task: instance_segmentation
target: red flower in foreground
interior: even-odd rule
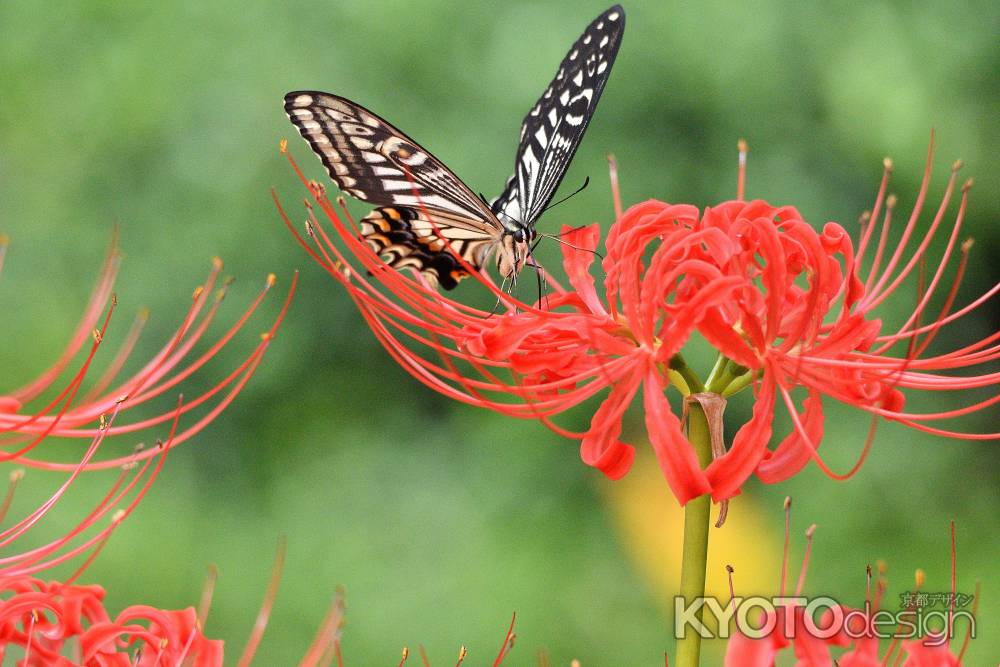
[[[910,626],[887,624],[885,613],[880,608],[887,584],[879,572],[874,595],[871,590],[872,572],[868,569],[868,587],[864,610],[839,609],[838,615],[827,609],[821,619],[811,619],[806,623],[804,605],[790,605],[778,609],[774,616],[761,619],[758,628],[772,628],[762,636],[751,637],[736,630],[727,645],[725,667],[774,667],[776,660],[782,652],[792,649],[799,667],[879,667],[890,664],[906,667],[956,667],[960,665],[972,635],[972,625],[968,627],[958,655],[952,653],[948,645],[955,627],[952,617],[955,612],[955,557],[954,526],[952,526],[952,588],[948,619],[949,633],[941,636],[926,635],[900,641],[900,637],[910,637],[916,630],[915,604],[906,609]],[[791,503],[786,499],[786,527],[779,596],[784,599],[790,529],[789,509]],[[806,531],[807,545],[794,596],[800,596],[804,585],[815,526]],[[880,639],[895,626],[896,632],[884,653],[880,656]],[[835,658],[831,656],[831,647],[849,646],[847,650]],[[977,611],[978,589],[973,604],[972,618]],[[785,623],[787,613],[795,615],[792,623]],[[918,572],[917,580],[918,588],[923,582],[922,573]],[[824,632],[816,634],[816,627]],[[834,627],[835,619],[840,625]]]
[[[931,427],[926,422],[964,415],[992,406],[1000,395],[960,409],[920,415],[904,411],[904,390],[950,391],[997,386],[1000,376],[996,372],[958,377],[945,374],[1000,359],[1000,331],[952,352],[924,355],[939,330],[995,297],[1000,284],[960,310],[951,310],[970,244],[962,242],[954,279],[939,311],[927,324],[923,321],[957,247],[969,189],[965,186],[943,255],[928,281],[925,275],[927,249],[941,226],[955,186],[954,171],[935,216],[922,234],[916,231],[930,179],[932,150],[918,200],[895,249],[886,251],[895,198],[886,197],[889,163],[857,247],[843,227],[829,222],[818,232],[792,207],[739,199],[705,209],[648,200],[619,215],[607,234],[601,291],[590,272],[600,234],[598,226],[563,230],[563,266],[568,288],[549,277],[554,292],[532,305],[500,291],[484,272],[474,276],[504,307],[502,315],[479,310],[442,295],[419,278],[393,271],[359,239],[357,228],[341,202],[338,212],[318,184],[303,179],[329,224],[330,234],[309,209],[306,241],[278,205],[285,222],[314,259],[347,290],[384,348],[414,377],[444,395],[511,416],[540,419],[558,433],[581,440],[581,458],[614,479],[629,471],[635,451],[619,440],[623,414],[641,390],[647,432],[668,483],[681,504],[704,493],[719,501],[732,497],[753,472],[767,483],[786,479],[812,459],[831,477],[850,477],[861,463],[842,476],[830,470],[816,452],[823,433],[823,396],[923,430],[951,437],[998,438],[1000,434],[962,434]],[[700,463],[664,393],[669,385],[700,401],[705,391],[727,397],[751,385],[756,397],[752,418],[735,433],[727,450],[719,436],[709,465]],[[899,329],[886,334],[872,312],[916,272],[921,276],[916,308]],[[721,353],[711,375],[703,383],[684,362],[681,349],[696,331]],[[550,418],[605,391],[610,390],[594,411],[589,430],[574,434],[552,423]],[[772,419],[779,399],[791,413],[795,428],[770,450]],[[800,413],[791,396],[797,387],[808,392]],[[913,236],[921,236],[914,250],[906,250]]]
[[[165,611],[146,606],[129,607],[112,619],[103,606],[105,592],[101,587],[68,585],[25,577],[0,580],[0,647],[0,656],[11,646],[21,646],[24,652],[23,665],[118,665],[123,666],[181,665],[185,660],[198,667],[222,664],[222,642],[207,640],[202,633],[194,609]],[[69,649],[75,650],[76,656],[65,655]]]

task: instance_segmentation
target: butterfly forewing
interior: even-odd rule
[[[362,234],[371,247],[393,268],[410,267],[420,271],[431,281],[450,289],[466,273],[454,253],[478,270],[491,249],[499,246],[503,228],[488,207],[456,176],[425,149],[379,116],[348,99],[316,91],[298,91],[285,96],[285,111],[323,163],[329,175],[345,193],[381,207],[362,219]]]
[[[331,94],[314,91],[290,92],[285,98],[285,111],[322,161],[330,176],[342,190],[355,197],[379,205],[421,205],[428,208],[479,218],[487,212],[482,203],[463,182],[432,155],[413,140],[374,113],[351,101]]]
[[[573,45],[561,63],[555,77],[524,119],[515,164],[515,171],[501,194],[490,206],[496,214],[503,213],[526,227],[532,227],[554,195],[582,138],[605,86],[620,45],[625,23],[625,14],[621,6],[615,5],[596,18]]]

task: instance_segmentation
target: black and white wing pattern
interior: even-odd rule
[[[431,154],[389,123],[364,107],[342,97],[318,91],[297,91],[285,95],[284,107],[290,119],[323,163],[331,179],[347,194],[379,206],[361,221],[361,233],[373,250],[395,268],[413,267],[433,283],[451,290],[466,273],[455,253],[478,270],[491,252],[501,246],[503,227],[489,208],[456,176]]]
[[[531,228],[553,197],[576,151],[603,91],[619,48],[625,27],[625,14],[621,5],[614,5],[596,18],[573,45],[561,63],[555,77],[523,121],[513,176],[508,181],[503,192],[490,204],[494,213],[501,214],[527,228]]]

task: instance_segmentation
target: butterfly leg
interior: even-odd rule
[[[548,309],[547,290],[546,274],[544,270],[534,257],[533,250],[533,246],[528,246],[528,257],[525,264],[535,270],[538,295],[536,303],[538,308],[543,308],[542,300],[545,296],[545,302],[544,309]]]

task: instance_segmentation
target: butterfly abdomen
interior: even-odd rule
[[[433,232],[433,225],[423,218],[417,210],[409,207],[381,207],[375,209],[361,220],[361,234],[371,249],[385,261],[387,265],[396,269],[411,268],[422,273],[432,281],[449,290],[457,286],[459,280],[468,274],[440,237]],[[453,242],[452,251],[463,252],[462,242]]]

